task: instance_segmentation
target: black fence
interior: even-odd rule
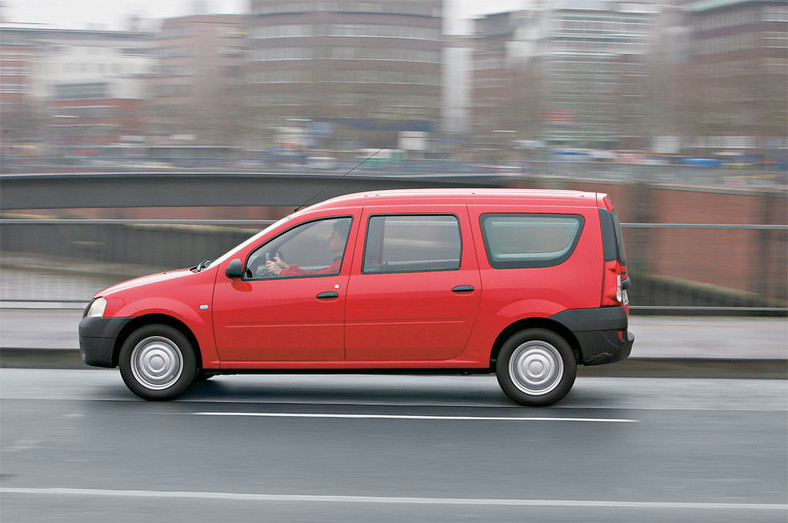
[[[1,219],[0,227],[0,303],[61,303],[78,305],[87,302],[95,291],[118,281],[162,270],[193,266],[205,259],[214,259],[257,232],[271,221],[171,220],[151,220]],[[788,264],[788,225],[623,224],[628,256],[628,268],[633,281],[630,298],[633,311],[665,313],[739,312],[754,314],[785,314],[788,310],[787,270]]]

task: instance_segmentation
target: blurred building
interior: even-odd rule
[[[442,108],[443,114],[442,121],[444,137],[447,141],[454,141],[457,145],[461,144],[463,139],[469,131],[470,117],[468,110],[471,93],[470,85],[471,75],[470,67],[472,62],[473,45],[472,40],[469,36],[459,35],[445,35],[443,54],[443,72],[442,77],[443,91],[442,96],[443,104]]]
[[[37,112],[31,96],[32,70],[36,54],[36,47],[28,38],[20,37],[12,32],[8,35],[2,27],[3,34],[0,44],[0,130],[0,145],[5,153],[15,149],[20,153],[25,149],[34,148],[37,141]]]
[[[490,15],[478,20],[476,34],[477,44],[474,87],[476,134],[509,133],[509,138],[539,140],[549,145],[602,148],[642,148],[648,134],[647,85],[647,43],[655,29],[659,6],[653,1],[551,0],[534,2],[533,8],[523,11]]]
[[[660,155],[675,155],[681,152],[682,144],[689,141],[694,123],[691,108],[686,94],[691,88],[691,83],[686,80],[692,75],[692,66],[690,61],[691,39],[690,29],[686,25],[686,14],[683,8],[683,0],[668,0],[663,4],[657,23],[657,27],[649,43],[648,78],[648,118],[650,123],[651,137],[650,151]]]
[[[512,46],[516,39],[518,33],[525,24],[530,14],[527,10],[497,13],[485,16],[476,20],[473,34],[472,77],[472,129],[479,147],[492,150],[509,148],[515,139],[538,133],[529,117],[536,108],[533,100],[529,99],[528,95],[534,92],[533,85],[526,85],[518,80],[512,53]]]
[[[184,146],[215,145],[233,145],[243,137],[241,118],[244,112],[242,102],[243,57],[246,43],[246,21],[242,15],[194,15],[164,20],[161,30],[153,42],[153,53],[156,59],[156,67],[150,81],[150,112],[147,119],[147,131],[152,144],[165,145],[180,144]]]
[[[687,94],[692,103],[696,125],[693,131],[696,138],[690,145],[700,153],[740,155],[758,151],[774,151],[788,147],[788,45],[788,3],[784,0],[699,0],[688,2],[685,7],[692,38],[691,57],[693,86]]]
[[[14,143],[37,149],[38,155],[97,154],[96,147],[111,145],[137,144],[142,138],[142,103],[145,97],[144,81],[152,66],[149,50],[150,33],[141,32],[49,29],[11,25],[3,27],[3,97],[2,101],[4,142],[6,147]]]
[[[3,32],[3,36],[0,40],[0,88],[0,102],[7,104],[19,103],[29,97],[31,93],[31,70],[35,55],[35,43],[30,39],[19,35],[12,31],[8,33],[8,28],[0,27]]]
[[[252,0],[247,71],[247,97],[251,122],[249,147],[277,143],[284,146],[347,149],[384,146],[397,147],[398,133],[404,131],[430,132],[438,129],[441,109],[442,0],[371,0],[362,2],[309,0],[295,2],[282,0]]]

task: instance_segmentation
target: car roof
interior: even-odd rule
[[[400,189],[362,192],[339,196],[311,206],[309,210],[364,206],[388,205],[439,204],[498,204],[522,204],[567,205],[585,207],[597,207],[597,193],[568,190],[557,190],[493,188],[461,188],[459,189]]]

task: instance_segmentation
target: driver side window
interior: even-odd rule
[[[349,216],[308,222],[294,227],[256,249],[248,258],[246,274],[246,279],[321,276],[327,276],[339,274],[352,220]]]

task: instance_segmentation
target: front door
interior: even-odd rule
[[[230,280],[219,274],[215,288],[213,310],[215,337],[219,356],[224,364],[271,361],[340,361],[345,359],[343,326],[349,266],[344,259],[346,246],[352,220],[349,216],[312,221],[296,226],[253,251],[244,264],[247,276]]]

